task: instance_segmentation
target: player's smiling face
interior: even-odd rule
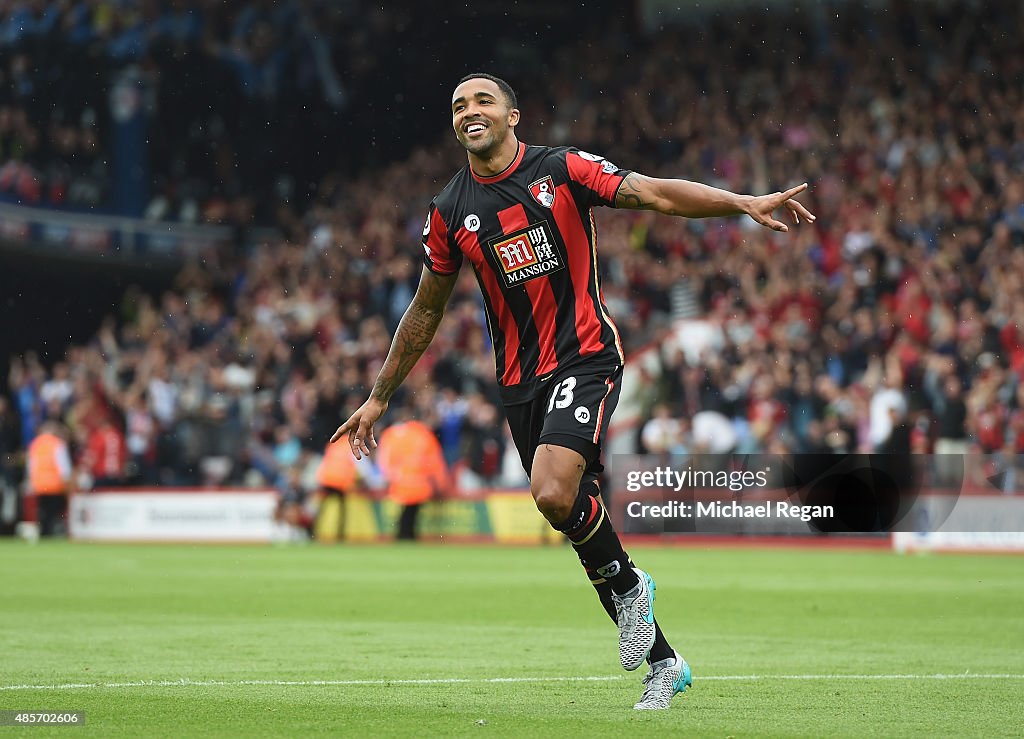
[[[497,151],[519,119],[519,109],[512,108],[496,83],[488,79],[474,78],[459,85],[454,92],[452,103],[453,126],[459,141],[466,150],[475,155],[484,158]]]

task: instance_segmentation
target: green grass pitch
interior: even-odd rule
[[[643,670],[627,675],[618,668],[615,633],[568,547],[529,548],[443,545],[266,547],[112,546],[0,541],[0,709],[85,710],[88,724],[80,728],[0,728],[0,735],[63,736],[736,736],[1019,736],[1024,727],[1024,558],[993,556],[900,556],[886,552],[633,547],[634,560],[651,571],[658,583],[656,613],[667,634],[694,667],[694,686],[665,712],[635,713]]]

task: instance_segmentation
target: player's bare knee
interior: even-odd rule
[[[547,479],[535,481],[530,488],[538,509],[550,523],[557,524],[569,517],[575,500],[577,491],[558,480]]]
[[[587,463],[578,452],[558,445],[541,444],[537,449],[533,462],[531,478],[531,491],[539,510],[554,527],[562,523],[570,516],[578,494],[580,480]]]

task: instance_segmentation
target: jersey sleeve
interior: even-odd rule
[[[426,267],[433,272],[440,275],[450,275],[456,273],[461,267],[463,256],[461,251],[454,242],[449,232],[448,228],[435,203],[431,203],[424,227],[422,241],[424,252],[423,262]]]
[[[615,206],[615,197],[620,184],[632,170],[622,169],[603,157],[577,149],[569,149],[566,153],[566,162],[569,178],[588,198],[590,205]]]

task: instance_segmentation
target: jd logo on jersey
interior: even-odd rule
[[[546,220],[531,225],[508,236],[488,242],[501,268],[506,287],[514,287],[534,278],[542,276],[564,269],[564,261],[557,249],[550,229]]]
[[[531,184],[529,188],[532,195],[537,202],[542,206],[549,209],[552,207],[554,201],[555,193],[552,177],[549,175]]]

